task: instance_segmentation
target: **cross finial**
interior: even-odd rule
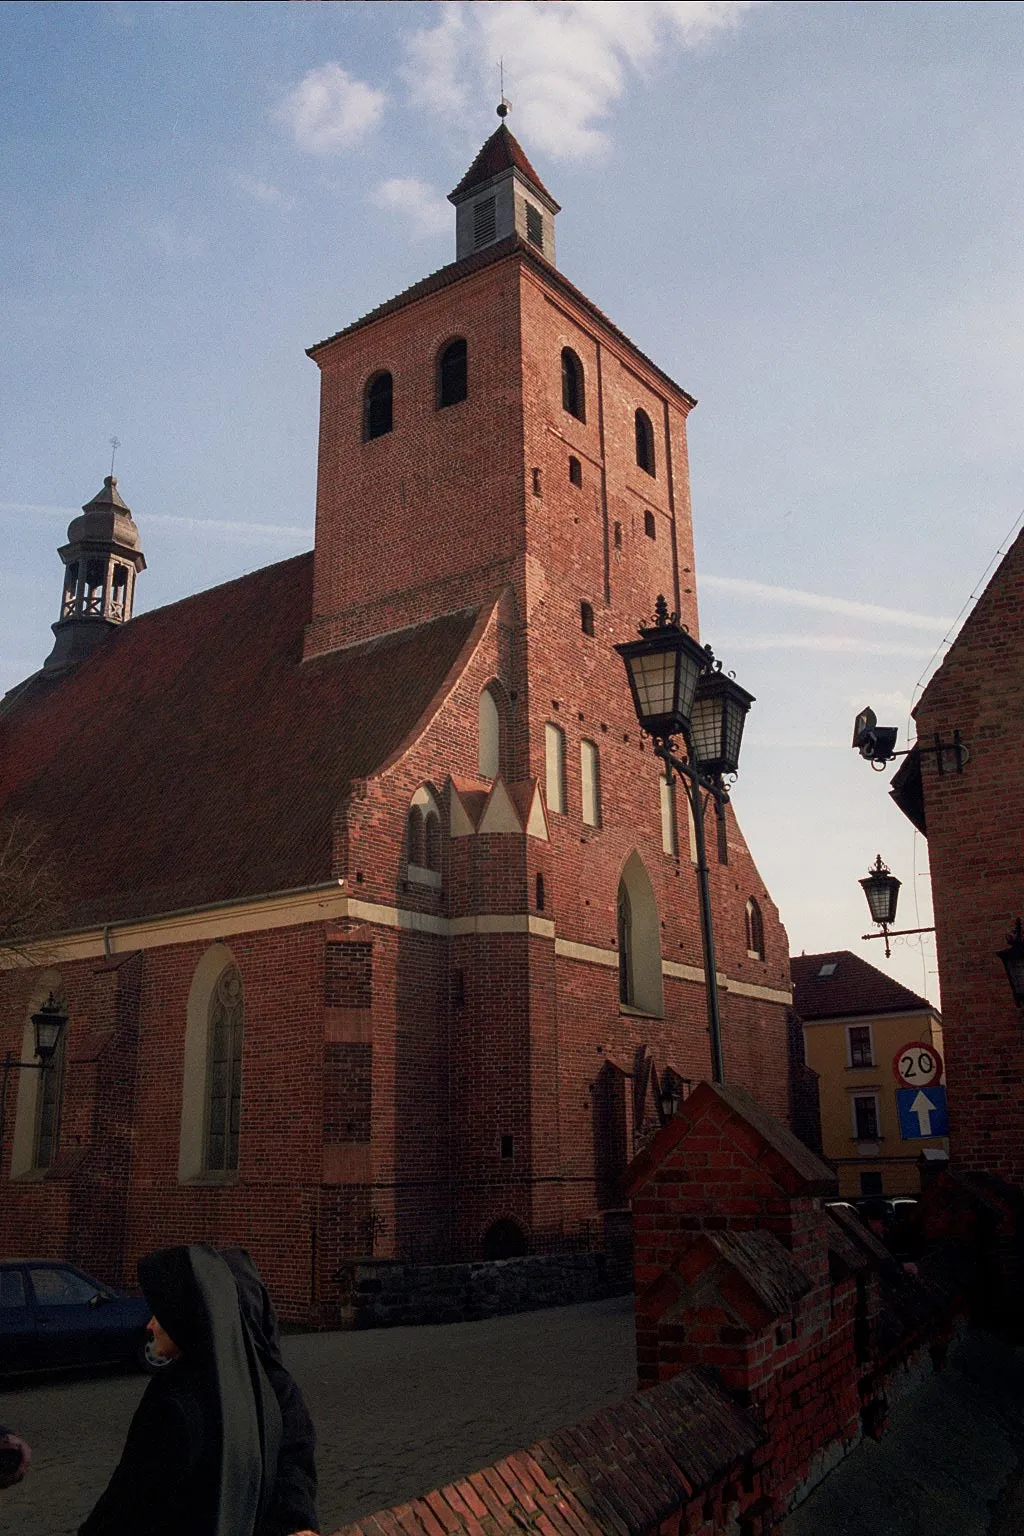
[[[500,97],[499,104],[497,108],[497,114],[502,121],[506,118],[511,108],[512,104],[505,96],[503,78],[503,57],[499,61],[499,87]]]
[[[114,474],[114,463],[117,449],[121,446],[121,442],[116,435],[109,438],[109,443],[112,449],[110,474],[112,479]]]

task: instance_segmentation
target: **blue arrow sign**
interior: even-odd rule
[[[896,1096],[901,1136],[904,1141],[948,1134],[946,1091],[945,1086],[932,1086],[925,1089],[897,1089]]]

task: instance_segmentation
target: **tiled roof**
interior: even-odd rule
[[[794,988],[794,1009],[804,1021],[854,1015],[870,1015],[931,1008],[928,1001],[883,973],[849,950],[791,957],[791,972]]]
[[[468,170],[450,194],[448,199],[454,202],[471,189],[510,169],[518,169],[551,203],[555,202],[532,166],[519,143],[503,122],[483,145]]]
[[[477,613],[464,611],[302,663],[303,630],[311,612],[312,554],[305,554],[139,617],[109,635],[93,654],[65,677],[33,679],[14,697],[0,722],[0,806],[43,831],[59,858],[66,894],[65,929],[317,884],[331,878],[332,817],[351,780],[371,776],[399,746],[440,687],[471,631]]]
[[[735,1232],[723,1230],[704,1233],[707,1240],[737,1272],[762,1303],[771,1317],[780,1317],[792,1311],[798,1301],[813,1288],[812,1280],[772,1233],[764,1231]]]
[[[513,255],[525,258],[542,272],[545,278],[581,307],[624,344],[651,369],[654,374],[692,406],[697,401],[635,345],[598,307],[560,273],[533,245],[515,233],[504,239],[435,271],[342,329],[307,349],[307,355],[314,358],[321,349],[369,324],[456,283],[490,265]]]
[[[735,1084],[700,1084],[701,1089],[709,1088],[738,1115],[757,1131],[768,1146],[785,1159],[805,1184],[809,1193],[830,1193],[835,1184],[835,1175],[832,1169],[793,1134],[746,1090]]]
[[[545,1536],[637,1536],[655,1530],[764,1443],[764,1433],[701,1369],[691,1369],[579,1424],[570,1426],[484,1469],[392,1509],[377,1511],[345,1527],[336,1536],[521,1536],[524,1529]]]

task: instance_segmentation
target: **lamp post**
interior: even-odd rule
[[[62,1033],[67,1023],[67,1018],[51,991],[47,1000],[31,1018],[35,1034],[35,1053],[38,1059],[30,1062],[16,1061],[12,1050],[6,1052],[0,1086],[0,1159],[3,1152],[6,1111],[6,1096],[8,1079],[11,1071],[16,1069],[53,1070],[53,1057],[59,1045]]]
[[[692,809],[695,836],[712,1082],[725,1082],[704,819],[707,796],[714,799],[719,815],[729,799],[721,776],[736,772],[744,721],[753,697],[715,664],[709,647],[702,647],[679,622],[678,614],[670,614],[664,596],[658,595],[654,625],[639,628],[640,639],[615,646],[625,665],[635,710],[641,728],[651,736],[669,782],[674,770],[683,785]],[[681,736],[686,747],[686,762],[673,753],[674,738]]]

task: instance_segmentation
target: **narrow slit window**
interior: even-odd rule
[[[652,477],[656,474],[654,436],[653,428],[650,418],[644,410],[638,408],[635,413],[635,440],[637,465]]]
[[[581,627],[583,634],[593,637],[595,633],[595,623],[593,606],[588,601],[582,601],[580,605],[581,621]]]
[[[390,372],[380,372],[369,381],[366,388],[364,402],[364,439],[369,440],[391,433],[393,426],[393,379]]]
[[[569,469],[569,479],[570,483],[577,487],[582,487],[582,469],[581,462],[576,456],[570,456],[568,461]]]
[[[596,828],[601,823],[599,751],[595,743],[585,739],[581,744],[581,782],[582,816],[584,824]]]
[[[545,727],[545,750],[546,794],[548,811],[564,814],[566,809],[565,738],[561,728],[549,722]]]
[[[438,407],[443,408],[464,401],[468,394],[468,352],[466,339],[458,338],[446,346],[439,354],[437,388]]]
[[[622,546],[622,526],[620,522],[614,522],[613,537],[614,547],[621,550]]]
[[[678,843],[675,806],[675,784],[662,775],[659,780],[662,839],[663,853],[675,857],[678,853]]]
[[[567,347],[562,349],[561,358],[562,382],[562,397],[564,410],[582,422],[586,422],[585,405],[585,386],[583,366],[579,358],[573,350]]]
[[[538,872],[536,876],[535,889],[535,905],[538,912],[545,911],[545,886],[543,874]]]
[[[644,515],[644,531],[646,536],[653,540],[656,538],[656,526],[654,513],[648,509]]]

